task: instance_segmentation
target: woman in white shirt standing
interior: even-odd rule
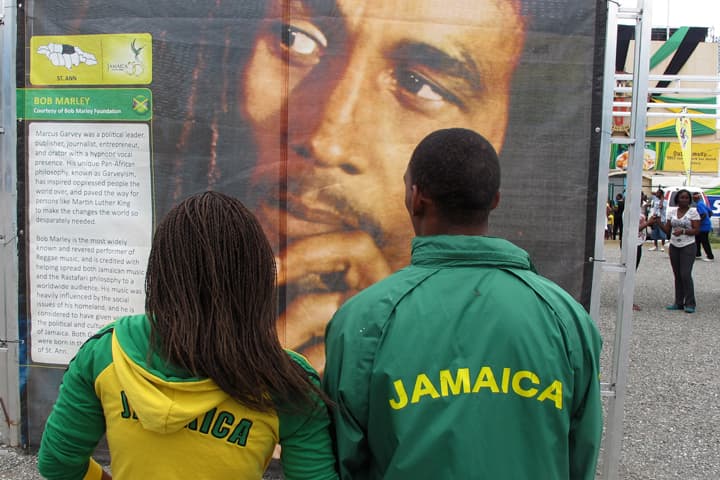
[[[665,307],[669,310],[683,310],[687,313],[694,313],[696,306],[692,273],[696,253],[695,236],[699,231],[700,217],[696,209],[690,206],[691,202],[691,196],[688,190],[683,189],[678,191],[676,195],[678,207],[675,211],[668,213],[666,222],[661,226],[670,239],[669,255],[675,282],[675,300],[673,304]]]

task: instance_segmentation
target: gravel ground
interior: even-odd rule
[[[718,372],[720,352],[720,259],[713,262],[696,261],[693,270],[697,309],[694,314],[666,310],[665,306],[674,302],[673,276],[667,252],[647,251],[653,245],[649,241],[644,247],[637,275],[634,300],[642,309],[633,316],[625,410],[623,446],[619,468],[619,478],[637,480],[689,479],[720,480],[720,376]],[[602,379],[608,381],[612,355],[618,274],[603,273],[600,327],[604,340]],[[606,256],[609,261],[618,261],[620,252],[616,242],[606,242]],[[713,249],[717,257],[720,248],[716,243]]]
[[[642,260],[636,276],[635,301],[643,310],[634,312],[625,407],[624,437],[618,478],[633,480],[663,480],[667,479],[708,480],[720,479],[720,375],[718,371],[720,351],[720,260],[713,263],[696,262],[693,273],[698,310],[693,315],[668,311],[663,307],[673,301],[673,279],[667,253],[648,252],[649,243],[643,247]],[[605,342],[602,367],[603,381],[608,381],[612,355],[618,279],[618,274],[604,273],[601,285],[602,292],[600,326]],[[36,470],[36,457],[15,449],[0,446],[0,480],[32,480],[41,479]],[[605,255],[610,263],[619,261],[619,249],[616,242],[608,241]],[[265,476],[265,480],[280,480],[279,466],[274,462]],[[716,255],[720,249],[715,245]]]

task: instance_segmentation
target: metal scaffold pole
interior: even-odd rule
[[[17,154],[16,99],[15,95],[16,77],[16,60],[17,6],[14,1],[0,0],[0,105],[2,105],[0,116],[0,206],[0,295],[3,312],[0,316],[0,420],[0,443],[16,447],[20,442],[19,354],[18,293],[18,275],[17,166],[16,162]]]
[[[605,208],[607,192],[610,150],[614,139],[612,135],[613,100],[615,89],[615,52],[617,40],[617,18],[629,19],[635,22],[635,51],[632,75],[632,95],[629,137],[615,142],[628,144],[629,162],[623,221],[626,226],[622,236],[622,245],[635,245],[640,215],[643,158],[645,139],[651,34],[651,1],[638,0],[636,9],[620,9],[615,1],[608,0],[608,20],[602,126],[598,198],[598,227],[603,221],[603,226],[597,230],[604,231]],[[602,459],[602,479],[618,479],[622,446],[624,413],[632,323],[632,304],[635,281],[635,264],[637,252],[635,248],[622,248],[619,264],[612,264],[604,261],[604,239],[597,238],[594,261],[601,267],[594,269],[593,286],[591,300],[591,316],[599,320],[600,294],[600,278],[603,273],[619,274],[612,362],[609,378],[602,385],[602,394],[609,398]]]

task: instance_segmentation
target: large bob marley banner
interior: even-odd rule
[[[212,188],[241,198],[258,217],[277,254],[280,297],[278,332],[285,345],[306,355],[320,371],[324,363],[323,331],[332,314],[346,298],[409,263],[412,229],[403,201],[403,175],[414,146],[431,131],[449,127],[470,127],[488,138],[500,153],[502,176],[500,207],[491,214],[491,234],[507,238],[530,252],[537,270],[570,291],[580,302],[589,303],[595,218],[603,53],[606,7],[600,0],[255,0],[176,1],[28,0],[20,9],[24,78],[18,89],[25,222],[28,234],[24,252],[27,339],[27,389],[23,400],[30,409],[27,436],[36,445],[63,370],[84,340],[117,316],[144,311],[144,271],[154,224],[174,205],[192,193]]]

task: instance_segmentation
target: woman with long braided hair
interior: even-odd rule
[[[281,458],[286,479],[337,479],[329,432],[329,416],[316,373],[303,357],[280,347],[276,330],[276,270],[273,252],[257,220],[237,199],[215,192],[206,192],[187,198],[167,214],[155,232],[146,275],[146,314],[120,318],[87,341],[70,364],[44,432],[39,455],[39,470],[48,479],[112,478],[90,457],[103,434],[107,434],[113,477],[123,479],[152,478],[212,478],[261,479],[277,442],[283,447]]]

